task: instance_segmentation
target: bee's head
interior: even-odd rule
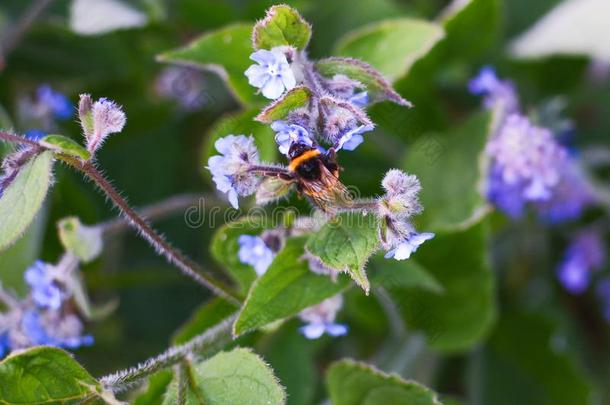
[[[288,155],[291,160],[296,158],[306,152],[312,150],[317,149],[314,147],[299,143],[295,143],[290,146],[289,152],[288,150]]]

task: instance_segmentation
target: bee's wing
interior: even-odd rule
[[[349,207],[353,199],[344,184],[340,182],[338,178],[325,167],[321,164],[321,173],[320,180],[314,181],[302,181],[300,184],[301,191],[319,208],[325,212],[330,213],[336,213],[339,209]]]

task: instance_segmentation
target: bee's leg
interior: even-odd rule
[[[268,177],[278,178],[285,181],[294,181],[294,176],[290,171],[283,167],[274,166],[258,165],[252,165],[248,170],[248,172],[263,176]]]

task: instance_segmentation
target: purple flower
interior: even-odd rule
[[[248,172],[249,167],[259,163],[258,151],[254,143],[254,138],[241,135],[230,135],[218,139],[215,143],[215,148],[221,155],[209,157],[207,169],[212,173],[212,178],[215,183],[218,190],[227,194],[230,203],[236,210],[238,207],[238,196],[247,196],[255,193],[260,181],[254,174]]]
[[[291,146],[294,144],[300,144],[308,146],[312,146],[313,142],[307,130],[302,126],[294,124],[289,124],[285,121],[276,121],[272,123],[271,127],[276,133],[275,140],[281,153],[287,156]]]
[[[514,113],[519,110],[519,104],[516,92],[513,84],[509,81],[503,81],[498,78],[494,69],[489,66],[485,66],[480,71],[478,75],[469,82],[469,90],[472,94],[484,96],[484,103],[485,107],[491,109],[498,108],[506,114]]]
[[[317,339],[325,333],[331,336],[341,336],[347,334],[348,328],[346,325],[335,323],[335,319],[338,312],[342,308],[343,300],[341,295],[337,295],[329,298],[314,306],[304,309],[299,315],[300,319],[307,323],[299,329],[307,339]]]
[[[57,283],[54,274],[54,266],[41,261],[37,261],[25,271],[24,277],[31,290],[32,297],[35,303],[40,307],[56,310],[60,308],[66,295]]]
[[[362,134],[369,131],[373,130],[375,126],[368,124],[370,125],[362,125],[353,128],[342,134],[336,144],[336,150],[344,149],[351,151],[355,150],[364,140]]]
[[[573,294],[580,294],[586,290],[590,283],[591,273],[601,269],[605,265],[606,257],[605,244],[599,233],[593,230],[586,230],[578,234],[571,242],[565,252],[564,257],[557,271],[557,275],[560,282],[566,290]]]
[[[261,237],[250,235],[241,235],[238,239],[239,248],[238,253],[239,260],[243,263],[253,266],[258,276],[261,276],[265,273],[272,262],[275,256],[274,252],[269,248]]]
[[[391,249],[386,253],[385,258],[393,258],[396,260],[404,260],[410,258],[410,255],[414,252],[426,241],[434,238],[435,234],[429,232],[417,233],[415,232],[410,234],[404,239],[400,241]]]
[[[49,85],[42,85],[37,90],[37,96],[38,102],[45,106],[52,114],[55,119],[60,120],[66,120],[71,118],[74,111],[74,107],[67,97],[61,93],[53,90]]]
[[[295,87],[296,81],[285,54],[278,48],[273,48],[271,51],[262,49],[255,52],[249,57],[259,64],[252,65],[244,72],[248,78],[249,84],[262,90],[263,96],[270,99],[276,99],[281,96],[284,90],[289,90]]]

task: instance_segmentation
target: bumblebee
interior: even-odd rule
[[[296,189],[300,195],[305,195],[312,203],[325,212],[330,213],[335,212],[338,207],[344,208],[349,205],[352,200],[347,189],[339,179],[339,172],[340,168],[337,162],[334,147],[325,153],[314,147],[296,143],[290,147],[288,154],[290,160],[289,167],[290,181],[296,183]]]

